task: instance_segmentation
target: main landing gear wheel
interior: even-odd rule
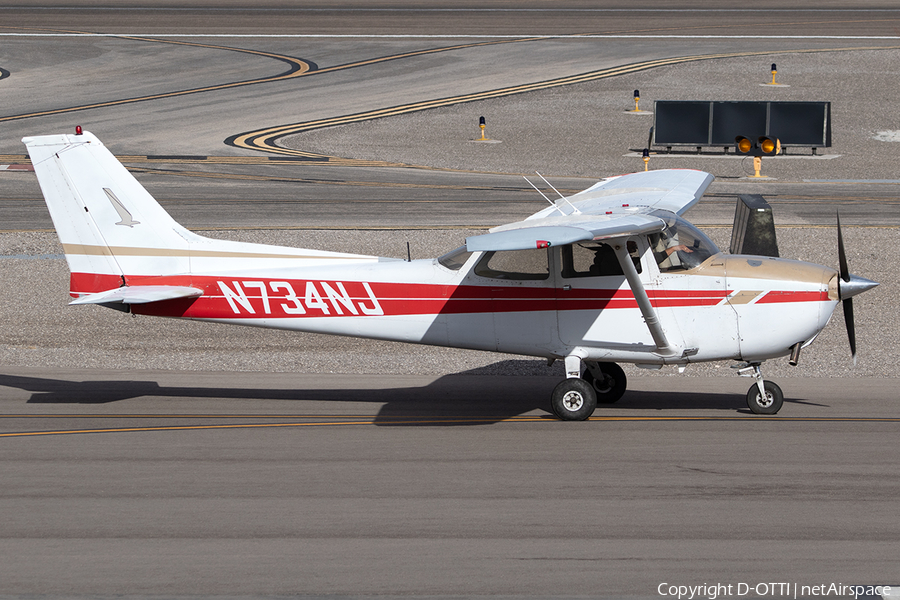
[[[596,408],[597,398],[592,385],[579,378],[572,378],[562,381],[553,391],[551,397],[551,406],[554,413],[562,420],[580,421],[589,418]]]
[[[627,385],[627,379],[624,371],[618,364],[601,362],[597,365],[602,373],[602,378],[595,378],[590,368],[585,369],[582,378],[593,387],[598,403],[607,404],[615,403],[624,395]]]
[[[747,396],[747,400],[748,406],[753,413],[757,414],[772,415],[777,413],[781,408],[783,404],[783,393],[780,387],[772,381],[764,381],[764,386],[766,393],[766,397],[762,398],[758,385],[754,384],[749,390]]]

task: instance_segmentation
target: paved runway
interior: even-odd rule
[[[881,581],[894,575],[896,540],[896,381],[790,380],[783,385],[800,391],[780,417],[758,418],[742,408],[744,381],[733,379],[639,378],[621,404],[601,410],[587,423],[559,423],[542,408],[554,378],[450,375],[441,377],[88,371],[45,372],[17,368],[1,375],[2,443],[4,589],[5,593],[210,595],[363,594],[575,596],[654,596],[659,583]]]
[[[52,7],[0,6],[1,164],[25,164],[20,137],[84,127],[100,136],[177,219],[189,227],[243,239],[305,242],[397,257],[411,238],[414,253],[449,249],[469,231],[523,217],[542,203],[519,175],[541,168],[561,190],[579,190],[599,177],[643,167],[625,155],[646,139],[649,120],[624,113],[637,87],[647,100],[704,94],[744,99],[817,97],[834,103],[837,159],[781,159],[768,163],[775,181],[748,183],[739,160],[711,156],[654,158],[652,165],[708,169],[718,180],[690,218],[706,226],[729,225],[737,193],[765,193],[775,207],[787,250],[806,259],[833,260],[833,214],[840,209],[855,271],[883,281],[857,308],[864,376],[849,377],[842,330],[829,326],[799,368],[778,378],[788,398],[780,416],[760,419],[745,411],[746,380],[709,371],[694,377],[632,375],[627,397],[586,423],[562,423],[548,417],[546,396],[559,379],[534,362],[499,356],[126,317],[95,307],[66,310],[66,274],[32,173],[0,171],[0,321],[0,423],[0,553],[0,595],[319,595],[657,597],[659,583],[887,583],[896,579],[898,462],[895,361],[897,145],[874,137],[892,131],[900,10],[874,3],[820,2],[814,9],[767,1],[738,9],[714,9],[666,0],[598,9],[591,3],[424,3],[242,3],[122,2],[115,11],[84,0],[59,0]],[[498,145],[475,146],[477,116],[485,114]],[[760,88],[775,61],[790,89]],[[371,121],[369,115],[419,103],[429,109]],[[544,90],[496,97],[519,85]],[[661,68],[655,61],[687,58],[692,60]],[[344,126],[311,130],[316,120]],[[72,32],[119,34],[105,37],[72,36]],[[610,77],[622,65],[645,66]]]

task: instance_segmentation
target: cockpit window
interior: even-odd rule
[[[652,215],[660,218],[666,221],[666,227],[661,232],[648,235],[649,244],[661,272],[694,269],[711,256],[720,252],[716,246],[708,237],[687,221],[668,211],[653,211]]]
[[[544,249],[529,249],[523,250],[488,252],[481,258],[475,267],[475,273],[480,276],[489,278],[515,280],[545,280],[549,278],[548,250]]]
[[[457,272],[468,260],[472,253],[467,250],[466,246],[462,246],[441,256],[437,259],[440,264],[446,268]]]

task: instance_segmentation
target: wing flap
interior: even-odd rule
[[[526,220],[496,228],[487,234],[466,238],[466,246],[468,251],[495,251],[531,249],[570,244],[582,241],[599,240],[657,232],[665,228],[665,222],[660,218],[645,214],[621,214],[610,216],[572,215],[564,217],[550,217],[538,220]]]
[[[203,295],[203,290],[186,286],[148,285],[150,286],[125,286],[83,296],[70,302],[70,305],[117,303],[129,304],[142,304],[182,298],[195,298]]]
[[[494,232],[482,235],[469,237],[466,240],[467,251],[494,251],[530,249],[569,244],[592,239],[593,236],[591,232],[580,227],[539,225]]]

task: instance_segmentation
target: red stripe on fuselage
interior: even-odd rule
[[[95,293],[112,289],[119,287],[123,285],[123,278],[117,275],[107,274],[81,273],[71,273],[70,278],[70,295],[76,298],[84,294]]]
[[[134,313],[162,316],[214,319],[294,318],[333,316],[389,316],[447,314],[467,314],[511,312],[595,310],[638,308],[633,293],[627,289],[567,289],[513,285],[454,285],[414,283],[265,279],[181,275],[177,276],[126,276],[129,285],[156,285],[189,286],[203,289],[204,294],[201,298],[172,300],[132,306]],[[651,290],[646,291],[654,307],[696,307],[717,305],[730,294],[729,290]],[[120,286],[121,278],[111,275],[72,274],[73,291],[104,291]],[[826,292],[769,292],[759,302],[803,302],[827,299]]]

